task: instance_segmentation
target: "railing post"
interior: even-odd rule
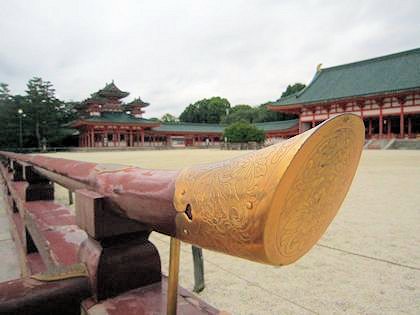
[[[69,205],[72,205],[74,203],[73,198],[73,193],[69,188],[68,193]]]
[[[199,247],[192,245],[192,252],[194,268],[194,287],[193,291],[197,293],[201,292],[205,287],[204,274],[204,266],[202,249]]]
[[[75,192],[76,223],[81,228],[86,231],[89,237],[81,246],[79,253],[80,260],[88,267],[94,297],[97,301],[108,298],[138,287],[161,281],[161,267],[159,253],[152,243],[147,240],[151,231],[136,221],[121,217],[113,213],[109,209],[116,206],[109,203],[108,199],[98,193],[84,189],[80,189]]]
[[[167,315],[176,315],[177,313],[178,284],[179,272],[180,250],[180,242],[178,239],[171,237],[170,240],[170,251],[169,274],[168,282],[167,303]]]
[[[50,200],[54,200],[54,187],[53,183],[51,183],[49,179],[35,172],[32,166],[22,162],[19,162],[23,171],[23,180],[27,181],[28,185],[25,192],[25,201]]]

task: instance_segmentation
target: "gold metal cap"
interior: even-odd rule
[[[211,164],[193,166],[182,170],[177,180],[174,201],[178,213],[176,218],[177,238],[201,247],[260,262],[276,265],[284,265],[292,263],[309,251],[324,233],[339,209],[346,195],[356,171],[364,143],[364,124],[358,116],[351,114],[342,114],[326,121],[315,128],[281,143],[233,159]]]

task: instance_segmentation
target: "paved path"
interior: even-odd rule
[[[18,259],[15,248],[14,243],[11,237],[9,230],[8,219],[5,210],[2,197],[0,194],[0,257],[1,261],[0,266],[0,282],[8,280],[15,279],[20,277],[20,272]]]

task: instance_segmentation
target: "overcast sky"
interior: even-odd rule
[[[65,100],[82,100],[114,79],[118,87],[131,93],[127,100],[140,96],[152,105],[147,109],[146,117],[159,116],[167,112],[178,115],[185,106],[200,99],[215,96],[226,97],[231,103],[256,105],[278,98],[287,85],[296,82],[309,83],[319,63],[326,67],[420,47],[420,1],[267,1],[198,1],[87,1],[34,1],[0,0],[0,82],[8,83],[13,93],[23,93],[28,79],[36,75],[53,83],[59,97]]]

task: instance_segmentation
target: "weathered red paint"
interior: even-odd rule
[[[10,192],[11,196],[16,203],[20,213],[13,213],[11,209],[8,212],[10,220],[17,232],[18,237],[17,241],[21,244],[25,244],[25,234],[24,225],[26,226],[34,241],[45,264],[50,268],[61,265],[69,265],[78,262],[78,252],[80,245],[87,237],[86,233],[75,225],[75,217],[73,211],[54,201],[37,201],[25,202],[24,199],[27,183],[19,181],[15,182],[11,181],[10,174],[5,174],[4,167],[0,166],[3,174],[10,178],[5,182]],[[26,261],[26,266],[32,274],[45,268],[39,263],[39,259],[33,259],[33,265]]]
[[[95,304],[91,299],[85,300],[82,305],[87,314],[116,315],[124,314],[129,315],[166,314],[166,306],[167,278],[163,277],[161,282],[150,285],[137,289],[131,290],[116,297],[105,300]],[[178,314],[191,315],[209,315],[222,314],[219,311],[193,295],[183,288],[179,288],[178,303]]]
[[[22,161],[34,166],[36,171],[41,171],[43,175],[73,190],[87,187],[107,197],[114,205],[112,210],[119,209],[123,215],[141,222],[160,232],[170,235],[175,235],[175,224],[174,220],[176,213],[173,203],[173,198],[175,186],[175,181],[179,171],[148,170],[135,167],[109,164],[100,164],[34,155],[25,155],[7,152],[0,152],[0,154],[13,160]]]
[[[78,304],[84,299],[90,296],[89,284],[87,278],[76,278],[59,281],[47,282],[43,282],[29,278],[24,278],[0,283],[0,314],[55,314],[60,308],[60,314],[76,314],[78,308]]]
[[[79,261],[85,264],[88,271],[89,276],[90,286],[92,290],[93,295],[96,295],[97,281],[97,271],[100,257],[102,252],[102,248],[98,242],[90,238],[89,238],[84,242],[82,243],[80,248],[79,255]]]

